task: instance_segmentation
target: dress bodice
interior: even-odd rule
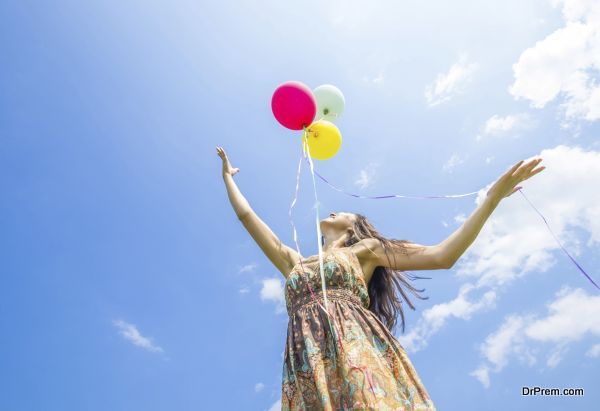
[[[361,304],[364,308],[368,308],[370,304],[367,285],[364,279],[360,262],[354,252],[348,247],[334,248],[323,253],[323,266],[328,299],[331,295],[340,296],[345,295],[350,297]],[[322,296],[322,285],[318,254],[309,257],[296,264],[292,269],[285,282],[285,299],[289,315],[302,303],[313,298],[306,282],[309,281],[315,295]]]

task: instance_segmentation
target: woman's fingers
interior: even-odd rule
[[[521,167],[516,171],[512,177],[519,179],[521,179],[524,175],[528,175],[531,169],[541,161],[541,159],[535,159],[530,161]]]
[[[547,167],[543,166],[537,169],[533,170],[531,175],[534,175],[540,172],[546,168]]]
[[[541,161],[541,159],[538,159],[531,161],[525,168],[523,172],[524,176],[527,178],[531,176],[531,172],[534,167],[538,165]]]
[[[510,175],[522,164],[524,160],[522,160],[520,161],[514,165],[508,170],[506,174]]]
[[[217,151],[220,157],[222,158],[223,162],[223,170],[230,170],[232,175],[233,175],[238,172],[239,172],[239,168],[233,168],[230,163],[228,158],[227,155],[222,147],[217,146]]]
[[[542,161],[541,157],[540,159],[536,159],[530,162],[531,163],[527,165],[527,170],[530,171]]]
[[[217,145],[217,150],[218,154],[223,160],[227,160],[227,156],[223,148],[218,146]]]
[[[546,168],[543,166],[541,167],[536,169],[530,172],[524,179],[526,179],[530,178],[535,175],[544,170]]]
[[[515,174],[514,178],[516,178],[518,182],[526,180],[537,174],[546,168],[544,166],[534,169],[543,159],[537,159],[530,162]]]

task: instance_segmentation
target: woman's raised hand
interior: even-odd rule
[[[224,178],[227,174],[228,174],[232,176],[239,172],[239,168],[233,168],[230,163],[228,158],[227,155],[222,147],[217,146],[216,148],[217,150],[217,154],[221,157],[222,161],[222,174]]]
[[[519,189],[523,187],[520,186],[516,187],[516,185],[525,180],[526,180],[545,169],[544,165],[540,167],[533,169],[542,161],[541,157],[540,159],[534,159],[524,164],[523,165],[524,160],[520,161],[513,166],[498,179],[488,191],[487,196],[499,201],[502,199],[511,195]]]

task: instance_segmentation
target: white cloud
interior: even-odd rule
[[[517,99],[528,99],[532,107],[541,108],[560,95],[565,96],[560,105],[564,117],[562,126],[567,129],[577,120],[594,121],[600,119],[600,86],[594,78],[600,71],[600,3],[596,0],[551,0],[553,7],[561,5],[565,26],[555,31],[522,53],[517,63],[513,64],[514,82],[509,88],[508,92]]]
[[[162,348],[153,344],[150,338],[143,336],[138,330],[135,325],[126,322],[120,319],[113,321],[113,325],[115,325],[119,330],[120,335],[130,342],[137,346],[153,352],[163,352]]]
[[[586,353],[585,355],[593,358],[597,358],[600,357],[600,344],[594,344]]]
[[[537,363],[537,356],[543,347],[539,343],[551,343],[552,346],[546,360],[546,365],[550,368],[556,367],[560,362],[568,350],[571,343],[578,341],[587,336],[600,337],[600,295],[591,295],[581,288],[573,289],[567,286],[563,286],[547,306],[547,315],[541,318],[533,314],[517,315],[513,314],[506,317],[498,330],[490,334],[480,346],[480,351],[485,362],[469,374],[476,377],[486,388],[490,386],[489,371],[499,372],[507,365],[511,357],[515,357],[522,363],[531,366]],[[592,357],[600,355],[600,344],[596,344],[585,354]]]
[[[452,172],[453,169],[457,166],[463,163],[464,163],[464,159],[461,159],[457,154],[453,154],[446,162],[442,167],[443,171],[448,172]]]
[[[468,374],[475,377],[484,385],[485,388],[489,388],[490,384],[489,373],[489,368],[485,366],[483,366],[479,368]]]
[[[525,338],[523,331],[529,321],[531,321],[528,316],[510,315],[505,318],[503,323],[498,330],[489,335],[480,346],[480,350],[483,356],[488,362],[494,366],[493,371],[498,372],[507,365],[509,355],[513,354],[523,362],[532,365],[536,363],[535,353],[531,348],[526,345]],[[489,371],[493,369],[486,365],[485,368]]]
[[[258,266],[258,264],[254,262],[241,266],[238,270],[238,274],[244,273],[247,272],[254,272]],[[246,294],[250,292],[250,288],[247,286],[243,286],[238,289],[239,294]]]
[[[259,382],[260,383],[255,384],[255,392],[259,392],[263,390],[265,386],[263,383]]]
[[[486,121],[480,134],[476,136],[476,140],[480,140],[485,136],[507,136],[518,137],[520,136],[519,131],[524,130],[528,130],[534,128],[537,124],[529,114],[525,113],[520,113],[516,114],[513,114],[502,117],[495,114]]]
[[[528,327],[526,333],[529,338],[539,341],[562,342],[571,342],[580,340],[587,332],[600,336],[600,296],[590,296],[582,289],[578,289],[572,290],[565,286],[557,295],[558,299],[548,306],[549,315],[542,319],[536,321]]]
[[[425,91],[425,97],[429,106],[435,106],[447,101],[460,94],[464,93],[464,89],[466,85],[470,80],[472,75],[479,67],[478,63],[468,63],[466,53],[461,53],[458,61],[451,66],[448,72],[438,74],[435,81],[431,84],[427,85]]]
[[[257,268],[258,264],[254,262],[247,264],[239,268],[238,273],[248,272],[252,272]]]
[[[562,359],[567,350],[567,348],[561,345],[560,345],[548,356],[547,361],[546,363],[549,368],[553,368],[557,366]]]
[[[462,285],[456,298],[446,303],[437,304],[423,312],[421,319],[408,334],[396,336],[407,352],[415,352],[425,347],[429,338],[445,325],[446,321],[452,317],[460,318],[468,321],[474,313],[495,307],[496,295],[494,291],[489,291],[485,293],[476,301],[469,300],[466,295],[474,289],[474,285],[466,283]]]
[[[369,165],[359,171],[359,177],[355,180],[354,184],[358,186],[363,189],[369,186],[373,183],[376,171],[377,163],[370,163]]]
[[[363,76],[363,81],[367,82],[368,83],[378,84],[383,83],[384,79],[383,70],[382,71],[381,69],[376,77],[366,76],[368,75]]]
[[[262,287],[260,292],[260,296],[261,300],[266,301],[272,301],[276,303],[276,313],[282,313],[287,311],[285,303],[285,299],[284,290],[282,282],[279,278],[270,278],[262,280]]]
[[[455,214],[454,221],[457,223],[462,223],[466,221],[467,217],[464,213],[460,213],[456,215]]]
[[[502,291],[509,287],[515,279],[531,273],[543,273],[555,264],[558,258],[568,258],[562,251],[543,221],[520,193],[516,192],[510,197],[503,200],[491,215],[475,240],[455,265],[456,275],[460,278],[473,280],[462,285],[456,297],[450,301],[438,304],[424,312],[410,333],[398,337],[408,351],[416,351],[426,346],[429,339],[452,318],[468,319],[475,314],[495,308]],[[588,247],[600,243],[600,190],[592,190],[600,180],[600,151],[586,151],[578,147],[561,146],[541,151],[542,164],[547,167],[543,172],[522,183],[524,193],[545,217],[552,230],[570,254],[576,257],[581,251],[581,241],[576,235],[576,229],[589,234]],[[575,266],[570,266],[569,274],[573,280],[592,286],[582,275]],[[474,201],[478,206],[485,197],[487,189],[483,189]],[[461,224],[466,218],[463,213],[454,218]],[[524,358],[529,358],[525,349],[522,354]],[[479,376],[483,378],[483,372],[478,372]]]

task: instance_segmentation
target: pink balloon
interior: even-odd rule
[[[294,130],[302,130],[304,126],[308,127],[313,121],[316,114],[316,100],[310,88],[304,84],[298,81],[289,81],[279,85],[273,94],[271,104],[273,113],[278,122],[287,128]]]

